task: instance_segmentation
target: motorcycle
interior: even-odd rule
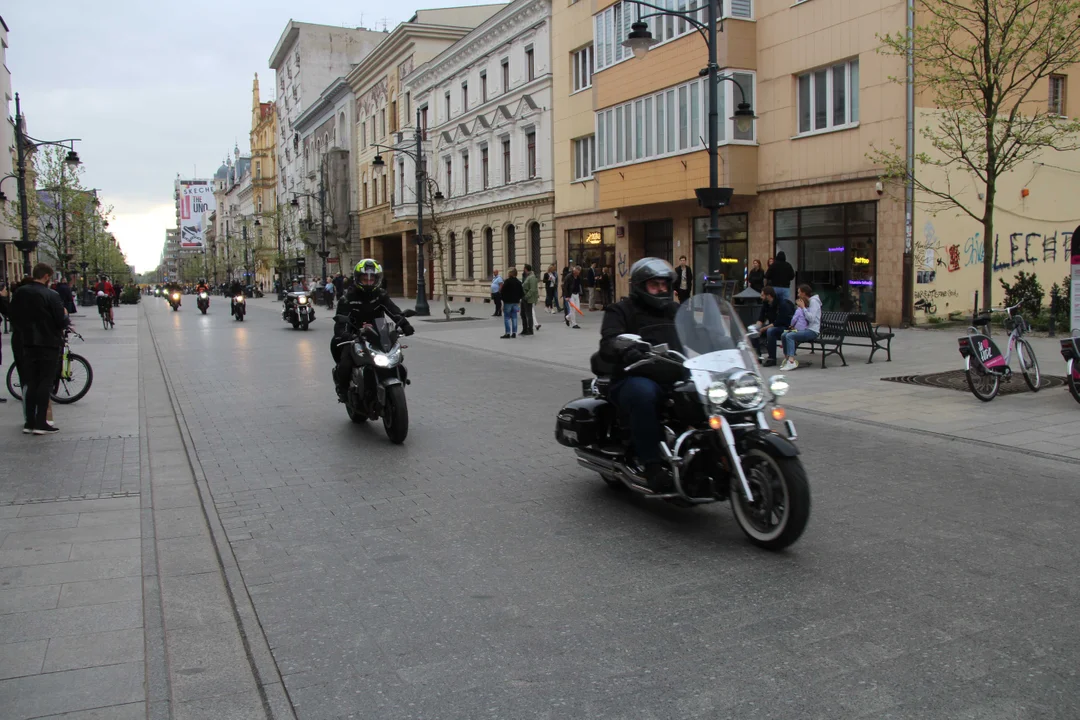
[[[284,309],[282,315],[283,320],[291,323],[294,329],[308,330],[310,322],[315,320],[314,308],[309,293],[298,291],[287,293]]]
[[[231,305],[232,314],[237,320],[243,322],[246,314],[246,300],[245,295],[241,294],[236,296],[232,299],[232,307]]]
[[[201,291],[198,296],[197,305],[201,312],[205,315],[208,309],[210,301],[209,298],[209,293],[206,291]]]
[[[181,294],[179,290],[174,290],[169,293],[168,298],[169,303],[173,310],[177,312],[181,304]]]
[[[1070,392],[1076,401],[1080,403],[1080,331],[1074,329],[1072,337],[1060,339],[1061,355],[1066,360],[1067,366],[1066,379]]]
[[[639,348],[645,357],[623,369],[628,374],[652,364],[650,377],[657,372],[670,373],[671,383],[659,410],[664,439],[659,447],[671,472],[673,489],[658,495],[648,488],[630,440],[629,421],[608,399],[613,369],[596,353],[591,364],[595,377],[583,381],[583,397],[568,403],[558,414],[555,436],[559,443],[575,450],[580,465],[598,472],[611,487],[626,488],[646,498],[666,501],[682,508],[730,500],[736,521],[751,543],[772,551],[791,546],[804,532],[810,513],[810,485],[796,446],[797,432],[778,401],[790,388],[783,375],[764,380],[748,339],[752,339],[729,303],[711,294],[700,294],[681,305],[674,323],[683,353],[664,345],[651,345],[636,335],[619,335],[615,344],[620,350]],[[772,429],[770,419],[784,427],[784,436]]]
[[[362,329],[352,326],[347,315],[335,316],[335,321],[349,324],[350,331],[355,333],[355,339],[337,343],[343,352],[352,353],[353,370],[344,401],[349,418],[355,423],[361,423],[381,417],[388,437],[395,444],[404,443],[408,432],[408,411],[404,389],[410,382],[403,361],[403,350],[407,346],[399,344],[399,334],[396,324],[383,318],[377,318],[374,325],[365,325]],[[413,310],[405,310],[404,315],[409,317],[415,314]],[[333,369],[336,384],[337,366]]]

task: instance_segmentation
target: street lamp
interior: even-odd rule
[[[723,27],[719,5],[722,0],[706,0],[707,18],[704,24],[695,17],[700,11],[700,7],[687,11],[670,10],[639,0],[626,0],[634,4],[658,11],[644,15],[631,25],[631,32],[622,44],[631,50],[636,58],[644,57],[656,42],[644,20],[650,17],[665,16],[677,17],[696,27],[706,42],[708,53],[708,66],[698,74],[708,79],[709,139],[709,187],[695,189],[699,205],[710,210],[710,222],[707,234],[708,250],[708,273],[718,271],[720,263],[720,250],[719,209],[729,203],[734,189],[718,187],[718,145],[719,81],[732,82],[739,91],[740,101],[732,117],[739,132],[745,133],[751,130],[756,117],[741,85],[732,75],[720,76],[717,59],[718,53],[717,24],[722,33]]]
[[[15,130],[17,155],[16,174],[6,176],[0,179],[0,184],[5,180],[12,177],[16,178],[21,224],[20,240],[13,243],[23,254],[25,276],[30,276],[32,271],[30,255],[37,247],[39,241],[30,239],[29,228],[29,210],[26,187],[26,175],[27,155],[40,145],[49,145],[69,148],[64,161],[68,168],[73,169],[82,163],[72,145],[79,138],[73,138],[55,141],[43,141],[28,136],[25,132],[19,94],[15,94],[16,107]]]

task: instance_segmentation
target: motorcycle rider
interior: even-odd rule
[[[389,316],[405,336],[411,336],[415,331],[383,287],[383,269],[374,259],[367,258],[362,260],[355,266],[353,276],[354,282],[338,302],[335,315],[348,317],[350,322],[336,321],[331,346],[331,352],[336,364],[333,375],[339,400],[344,401],[353,369],[352,356],[350,352],[342,352],[338,344],[355,338],[355,332],[367,324],[373,324],[377,318]]]
[[[675,328],[675,317],[680,305],[674,300],[675,270],[664,260],[652,256],[635,262],[630,271],[630,296],[606,308],[601,330],[600,358],[615,366],[609,398],[624,416],[628,417],[633,444],[639,461],[644,467],[644,475],[649,489],[657,493],[667,492],[673,484],[670,471],[659,449],[662,438],[659,404],[664,399],[664,388],[681,379],[681,368],[674,372],[667,363],[649,363],[627,375],[622,368],[646,358],[642,348],[636,346],[621,350],[616,347],[616,338],[622,334],[635,334],[651,345],[666,343],[672,350],[681,351],[682,347]]]

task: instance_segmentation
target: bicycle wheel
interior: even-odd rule
[[[21,386],[20,379],[17,373],[16,365],[13,363],[10,368],[6,379],[8,391],[15,400],[22,401]]]
[[[88,361],[80,355],[72,353],[69,356],[69,364],[68,371],[62,374],[56,392],[51,394],[53,401],[59,404],[72,404],[85,396],[91,387],[93,379],[93,371]]]
[[[107,330],[109,329],[109,322],[107,314],[103,313],[99,313],[103,324],[103,328]]]
[[[1021,339],[1018,343],[1017,348],[1021,363],[1021,369],[1026,383],[1032,392],[1036,392],[1040,389],[1041,379],[1040,371],[1037,360],[1032,348],[1027,340]]]
[[[998,393],[999,387],[999,377],[994,374],[986,372],[983,368],[974,366],[973,362],[973,367],[969,368],[966,372],[967,381],[972,392],[981,401],[988,402],[994,399]]]

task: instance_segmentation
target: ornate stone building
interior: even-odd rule
[[[277,117],[274,102],[261,102],[258,75],[256,74],[253,83],[252,120],[250,135],[252,202],[255,216],[259,219],[259,224],[254,226],[255,240],[254,246],[256,282],[262,282],[266,288],[272,284],[275,267],[275,259],[279,251],[278,235],[281,229],[276,217],[277,199],[276,191],[277,135]]]

